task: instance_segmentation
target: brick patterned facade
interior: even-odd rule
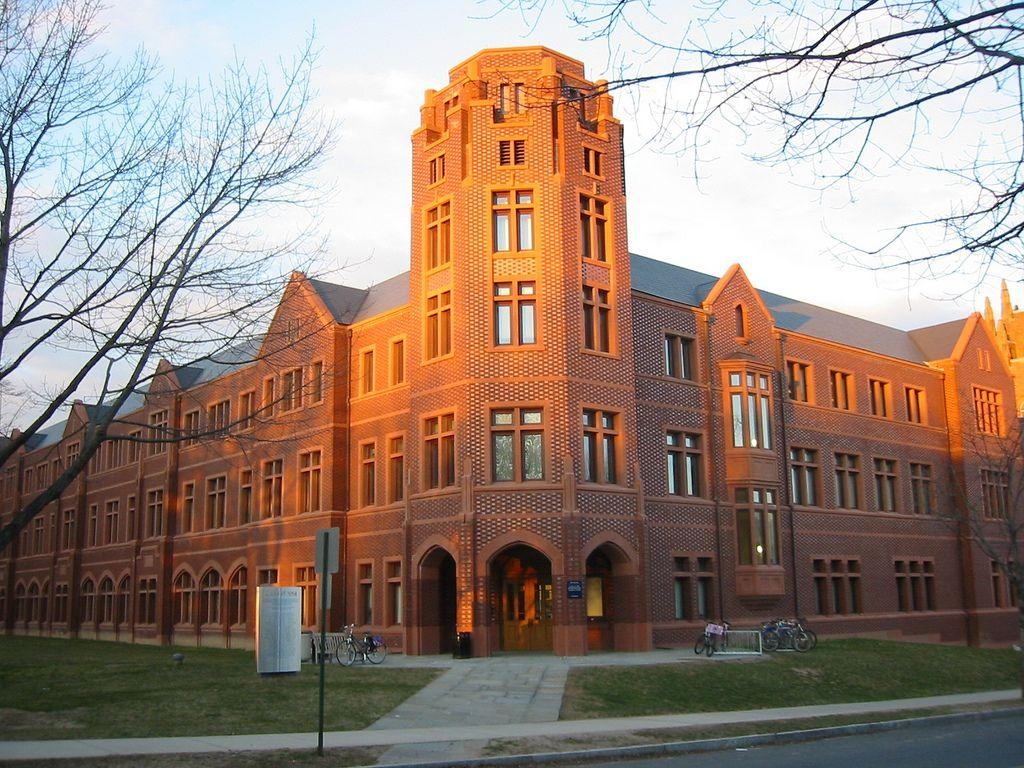
[[[756,290],[738,265],[718,278],[629,254],[621,127],[601,83],[586,80],[581,63],[541,47],[485,50],[451,70],[449,84],[427,92],[413,136],[410,271],[364,291],[293,276],[263,343],[231,364],[169,367],[118,421],[111,442],[74,486],[0,557],[0,619],[6,632],[245,647],[253,643],[256,587],[262,583],[304,586],[304,623],[316,622],[313,542],[317,529],[341,527],[343,566],[333,586],[329,623],[370,626],[399,651],[420,654],[451,651],[455,632],[470,632],[473,654],[542,649],[565,655],[688,644],[706,619],[727,618],[739,626],[784,614],[806,615],[818,632],[998,643],[1014,636],[1014,612],[994,590],[989,561],[947,521],[953,472],[966,479],[972,499],[981,497],[980,467],[964,446],[977,428],[976,387],[990,394],[1005,429],[1013,416],[1012,382],[990,330],[979,317],[907,334]],[[93,407],[78,403],[67,422],[41,436],[2,474],[2,513],[7,519],[75,445]]]

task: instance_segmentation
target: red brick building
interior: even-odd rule
[[[621,125],[601,84],[587,81],[581,63],[541,47],[485,50],[451,70],[449,84],[426,93],[413,143],[410,271],[363,291],[294,275],[260,349],[240,350],[235,358],[176,369],[165,364],[157,381],[127,409],[90,469],[0,557],[0,619],[6,632],[249,647],[253,641],[256,586],[266,583],[303,586],[303,623],[317,626],[314,533],[330,525],[342,528],[342,567],[333,588],[329,623],[366,625],[409,654],[449,652],[456,632],[469,632],[474,655],[535,649],[573,655],[599,649],[632,650],[690,643],[706,617],[746,624],[781,615],[804,614],[818,631],[961,642],[1004,642],[1015,636],[1015,615],[1006,586],[975,544],[948,521],[959,477],[972,504],[986,505],[1001,494],[1000,481],[970,449],[978,435],[1003,436],[1013,425],[1013,386],[990,329],[979,317],[907,333],[755,289],[738,265],[716,277],[628,253]],[[40,436],[3,475],[2,501],[5,520],[80,446],[80,429],[97,407],[77,404],[69,420]]]

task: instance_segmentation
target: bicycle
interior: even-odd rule
[[[345,627],[342,639],[337,651],[338,662],[344,666],[351,666],[357,659],[377,665],[383,662],[387,656],[388,650],[385,640],[380,635],[371,635],[367,630],[360,641],[354,634],[355,624]]]
[[[722,624],[707,623],[703,633],[696,640],[694,646],[694,653],[698,655],[705,653],[710,657],[717,651],[724,651],[727,646],[729,623],[723,621]]]
[[[793,649],[798,652],[805,652],[811,650],[816,643],[816,635],[812,636],[802,625],[800,621],[781,618],[762,623],[761,627],[762,645],[763,649],[769,651]]]

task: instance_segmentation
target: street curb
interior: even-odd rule
[[[1010,707],[976,712],[957,713],[835,726],[803,730],[777,732],[711,739],[560,752],[507,755],[469,759],[387,764],[387,768],[472,768],[476,766],[535,765],[556,764],[583,760],[632,758],[692,754],[753,747],[805,742],[853,735],[1018,716],[1024,716],[1024,707]]]

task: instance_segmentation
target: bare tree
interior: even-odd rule
[[[321,163],[333,140],[333,125],[316,110],[309,77],[316,56],[312,40],[278,71],[249,71],[239,62],[206,84],[160,84],[157,63],[141,52],[126,61],[113,61],[100,45],[102,6],[98,0],[0,0],[0,159],[4,162],[0,211],[0,386],[4,394],[20,391],[19,376],[46,370],[48,387],[33,405],[31,419],[0,443],[0,465],[8,461],[87,389],[103,407],[94,408],[78,455],[0,531],[0,552],[40,510],[70,485],[104,441],[112,421],[132,395],[145,389],[159,359],[215,360],[263,326],[307,241],[304,231],[275,237],[266,231],[267,211],[284,204],[308,206],[318,195],[306,178]]]
[[[978,433],[963,438],[961,460],[954,465],[952,488],[956,504],[949,508],[948,519],[979,551],[991,561],[994,597],[998,605],[1002,601],[1016,605],[1020,654],[1020,680],[1024,697],[1024,432],[1018,423],[1014,423],[1007,436],[997,436]]]
[[[820,183],[857,181],[902,166],[952,175],[947,207],[904,225],[884,244],[860,245],[883,266],[916,266],[923,272],[954,273],[968,267],[981,274],[995,263],[1019,271],[1024,263],[1024,210],[1024,97],[1021,90],[1024,59],[1024,3],[932,0],[855,0],[849,4],[819,0],[712,0],[688,5],[659,5],[649,0],[491,0],[503,9],[519,12],[529,24],[556,5],[591,38],[606,40],[614,76],[608,89],[628,88],[651,97],[669,145],[698,157],[710,134],[727,124],[741,131],[752,154],[763,161],[810,161]],[[911,233],[929,233],[940,246],[922,257],[893,249]]]

